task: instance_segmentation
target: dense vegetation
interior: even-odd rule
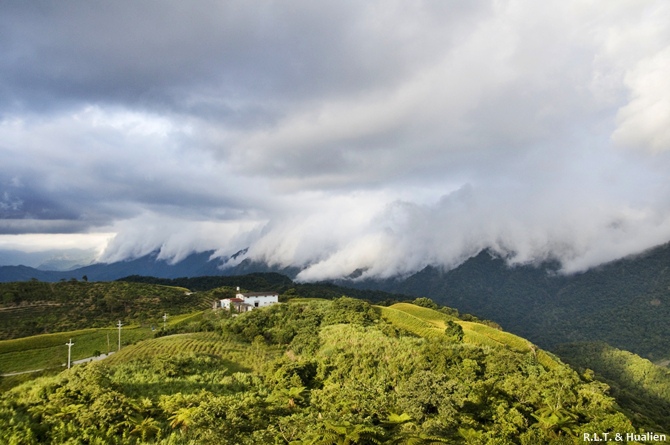
[[[163,280],[133,276],[126,279],[206,290],[220,286],[239,286],[257,289],[272,289],[283,293],[294,287],[296,294],[324,297],[328,295],[335,297],[343,294],[376,302],[408,301],[417,297],[428,296],[441,304],[485,318],[493,319],[510,331],[527,338],[545,348],[551,349],[562,343],[581,341],[602,341],[622,349],[628,350],[657,362],[670,358],[668,343],[670,336],[670,324],[665,322],[670,316],[670,303],[668,291],[670,287],[670,245],[664,245],[638,257],[624,259],[581,273],[567,276],[557,273],[560,265],[554,262],[509,267],[505,259],[485,251],[450,271],[429,267],[408,277],[383,280],[342,280],[337,283],[347,287],[340,287],[327,283],[301,284],[291,282],[289,278],[276,274],[257,274],[253,279],[264,281],[265,287],[235,283],[238,277],[203,277]],[[357,287],[361,293],[354,293],[350,287]],[[385,291],[396,295],[380,293],[374,291]]]
[[[95,327],[113,327],[118,319],[122,319],[125,324],[135,323],[140,324],[154,323],[166,312],[173,315],[191,312],[211,306],[212,296],[205,293],[192,293],[184,288],[145,284],[118,282],[99,282],[93,283],[75,280],[53,283],[36,281],[26,282],[0,283],[0,339],[8,339],[40,334]]]
[[[128,282],[158,284],[162,285],[187,288],[196,291],[206,291],[223,287],[233,288],[237,287],[267,291],[276,291],[288,298],[299,296],[305,298],[321,298],[330,299],[337,298],[343,295],[378,303],[390,304],[401,301],[413,301],[415,297],[396,293],[392,293],[384,291],[344,287],[328,282],[306,283],[296,283],[286,276],[278,273],[267,272],[269,273],[254,273],[236,276],[205,276],[169,279],[135,275],[126,277],[118,280]]]
[[[485,251],[453,270],[445,271],[430,267],[402,280],[395,279],[359,282],[347,281],[346,285],[383,290],[417,296],[429,296],[438,303],[494,320],[510,331],[529,339],[542,347],[551,349],[562,343],[582,341],[601,341],[656,361],[670,358],[670,323],[666,323],[670,316],[670,245],[665,245],[637,258],[623,259],[580,274],[568,276],[557,274],[558,265],[553,263],[509,267],[504,259]]]
[[[561,357],[569,363],[583,370],[592,370],[599,379],[606,382],[610,385],[612,394],[624,410],[640,425],[644,426],[647,430],[670,432],[670,370],[655,365],[649,361],[627,351],[623,351],[603,343],[577,343],[562,345],[558,350]]]
[[[175,334],[137,343],[102,362],[79,366],[51,377],[43,377],[5,392],[0,401],[0,442],[30,444],[56,443],[267,444],[426,444],[431,443],[504,444],[581,443],[581,433],[636,431],[630,421],[617,409],[604,384],[580,375],[550,356],[544,365],[534,345],[489,326],[455,318],[454,313],[406,304],[383,308],[345,297],[333,300],[301,299],[231,317],[224,311],[208,312],[206,323],[197,325],[208,332]]]
[[[251,273],[253,274],[234,276],[206,276],[175,278],[174,279],[149,276],[132,275],[118,280],[124,282],[144,283],[187,288],[196,291],[205,291],[225,287],[253,289],[259,290],[283,292],[293,286],[292,280],[286,276],[276,273]]]

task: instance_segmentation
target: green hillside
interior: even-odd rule
[[[436,302],[466,312],[494,320],[507,330],[528,339],[544,348],[553,348],[562,343],[582,341],[602,341],[619,348],[631,351],[654,361],[670,359],[670,304],[670,243],[635,257],[622,259],[584,272],[568,276],[557,273],[558,265],[553,263],[509,267],[504,259],[485,250],[453,270],[445,271],[431,266],[406,278],[344,283],[356,287],[384,290],[417,297],[428,296]]]
[[[519,353],[532,354],[537,361],[548,369],[556,368],[558,364],[554,358],[528,341],[513,334],[480,323],[461,320],[433,309],[418,306],[406,303],[400,303],[387,307],[379,307],[382,317],[398,327],[423,337],[437,337],[443,335],[449,321],[457,323],[463,329],[463,342],[475,345],[504,348]]]
[[[131,276],[120,279],[122,281],[135,283],[156,284],[187,288],[197,292],[208,291],[223,288],[234,289],[238,287],[245,289],[251,289],[267,291],[275,291],[283,295],[287,298],[312,298],[333,299],[344,295],[377,303],[390,304],[400,301],[410,301],[416,298],[411,296],[377,290],[361,289],[340,286],[329,282],[305,283],[294,282],[286,276],[278,273],[251,273],[246,275],[230,276],[203,276],[171,279],[142,276]]]
[[[27,337],[0,341],[0,374],[4,374],[40,370],[61,370],[66,363],[67,351],[66,343],[72,340],[71,358],[73,361],[116,352],[118,348],[118,331],[116,327],[108,328],[92,328],[48,334],[43,334]],[[165,325],[166,331],[163,331],[162,318],[154,320],[157,327],[153,328],[149,325],[127,324],[122,326],[121,345],[123,347],[167,333],[198,328],[208,324],[203,322],[203,311],[189,314],[183,314],[169,317]],[[12,385],[12,381],[1,383],[0,388],[5,388]],[[30,376],[24,376],[13,380],[22,381]]]
[[[55,283],[31,282],[0,283],[0,294],[2,298],[0,306],[0,340],[24,337],[32,335],[96,327],[103,328],[113,327],[119,319],[127,324],[158,325],[164,313],[171,315],[187,313],[211,307],[212,295],[205,293],[193,293],[184,288],[140,283],[114,282],[97,282],[71,281]]]
[[[226,311],[208,311],[180,321],[182,333],[150,338],[125,347],[104,361],[77,366],[53,376],[41,377],[3,393],[0,399],[0,443],[55,444],[67,443],[156,444],[410,444],[446,443],[463,444],[501,444],[582,443],[583,433],[603,432],[632,433],[637,431],[600,382],[585,379],[556,359],[543,364],[538,351],[528,341],[483,324],[458,319],[451,314],[409,304],[378,308],[360,300],[344,297],[331,300],[299,299],[232,317]],[[19,347],[13,339],[4,350]]]
[[[651,431],[664,431],[670,433],[670,370],[656,365],[632,353],[615,348],[603,343],[576,343],[562,345],[557,351],[564,360],[582,370],[592,370],[598,378],[610,385],[612,394],[628,414],[640,425]]]

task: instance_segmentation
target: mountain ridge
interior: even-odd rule
[[[414,296],[427,296],[438,303],[485,318],[494,319],[506,329],[519,335],[530,338],[542,347],[551,348],[560,343],[599,340],[654,360],[670,356],[667,344],[670,337],[670,329],[664,321],[670,316],[670,245],[666,244],[641,254],[615,261],[581,273],[572,275],[557,274],[554,264],[509,267],[502,258],[483,252],[454,269],[446,272],[433,267],[428,267],[405,279],[361,282],[350,281],[347,285],[401,293]]]
[[[340,279],[331,283],[355,288],[385,291],[405,296],[428,297],[443,305],[487,319],[493,319],[506,329],[531,340],[544,348],[551,348],[561,343],[585,341],[604,341],[615,347],[631,351],[654,361],[670,358],[668,343],[670,328],[664,321],[670,317],[670,244],[665,244],[649,251],[605,264],[593,269],[573,275],[560,275],[558,263],[552,262],[536,265],[517,265],[510,267],[504,259],[484,250],[454,269],[446,271],[430,266],[407,277],[381,280]],[[93,265],[67,272],[47,272],[22,266],[0,266],[0,281],[27,281],[33,278],[42,281],[57,281],[87,278],[92,281],[109,281],[139,275],[170,279],[185,277],[242,275],[257,272],[278,272],[294,280],[300,269],[275,267],[245,259],[230,268],[221,269],[226,259],[212,258],[212,251],[194,254],[175,264],[159,259],[157,252],[141,258],[117,263]]]
[[[222,276],[241,275],[257,272],[278,272],[293,278],[299,273],[300,269],[295,267],[275,267],[245,259],[234,265],[226,267],[226,262],[237,258],[245,253],[246,249],[236,253],[229,258],[212,257],[216,251],[212,250],[193,253],[178,262],[173,263],[168,259],[159,258],[159,251],[155,251],[141,257],[109,263],[97,263],[65,271],[59,270],[45,270],[24,265],[12,266],[0,266],[0,282],[27,281],[34,279],[41,281],[52,282],[74,279],[87,279],[93,281],[112,281],[132,275],[152,276],[158,278],[173,278],[207,276]]]

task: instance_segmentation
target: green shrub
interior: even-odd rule
[[[379,319],[379,315],[372,305],[364,301],[343,296],[340,298],[333,300],[332,305],[326,314],[323,321],[323,325],[329,325],[343,323],[347,324],[370,325]]]

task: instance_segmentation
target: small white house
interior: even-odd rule
[[[215,302],[215,308],[221,308],[230,309],[232,307],[238,312],[244,312],[252,310],[256,308],[265,307],[278,303],[278,293],[272,292],[256,292],[240,293],[238,287],[238,292],[234,298],[220,300],[218,306]]]

